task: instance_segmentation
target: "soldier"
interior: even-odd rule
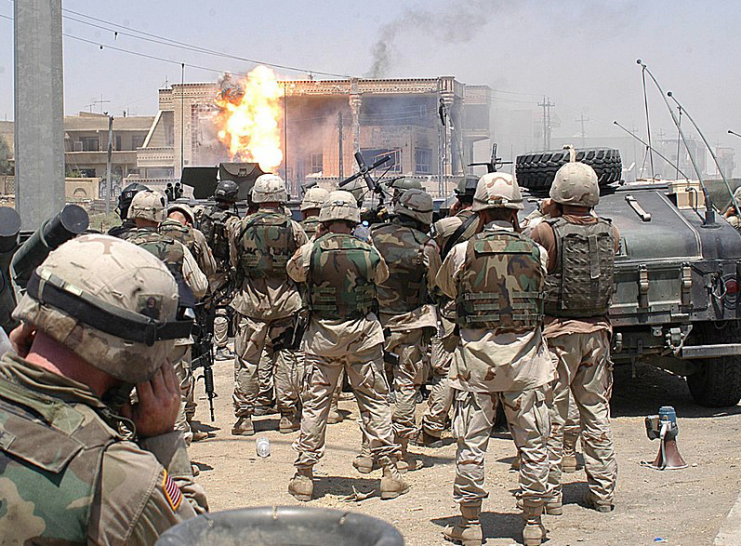
[[[216,264],[203,234],[193,227],[194,215],[189,206],[184,204],[174,204],[168,207],[168,217],[159,226],[158,231],[163,234],[186,246],[195,259],[200,269],[209,281],[213,281],[216,274]],[[181,389],[185,411],[185,416],[192,432],[192,441],[196,442],[209,437],[208,433],[197,429],[193,422],[197,405],[195,401],[195,380],[192,367],[192,355],[188,354],[182,361],[182,368],[177,375],[181,378]]]
[[[552,415],[552,429],[549,445],[551,468],[549,480],[554,494],[548,505],[558,508],[562,503],[561,470],[565,424],[569,413],[569,399],[572,395],[579,411],[584,456],[589,488],[584,500],[586,504],[601,512],[610,512],[613,508],[617,471],[609,414],[609,403],[612,381],[612,369],[609,355],[611,326],[607,313],[613,288],[614,257],[619,247],[619,232],[609,221],[595,216],[592,211],[599,201],[598,177],[591,167],[579,162],[570,162],[559,169],[550,190],[550,197],[559,207],[558,217],[544,221],[533,230],[532,237],[548,250],[548,280],[547,287],[545,333],[550,350],[558,361],[558,379],[555,385]]]
[[[230,180],[221,180],[217,185],[213,198],[216,203],[211,208],[203,211],[197,228],[203,233],[210,248],[217,265],[217,272],[211,286],[212,295],[209,301],[211,308],[215,307],[214,330],[214,341],[216,352],[215,359],[221,361],[235,359],[235,354],[227,347],[229,326],[227,309],[234,289],[233,280],[235,264],[231,262],[230,249],[230,239],[238,233],[240,220],[235,208],[235,204],[238,198],[239,189],[236,183]]]
[[[448,377],[454,351],[459,341],[455,326],[455,303],[443,295],[438,295],[438,333],[432,338],[431,357],[433,376],[433,384],[428,400],[428,406],[422,417],[420,430],[415,443],[428,447],[440,447],[442,434],[448,424],[453,394]],[[478,216],[471,209],[478,180],[475,176],[466,176],[459,184],[455,191],[456,201],[451,207],[451,216],[437,221],[430,230],[439,250],[446,250],[441,259],[458,243],[466,241],[476,233]]]
[[[401,177],[393,180],[388,184],[388,188],[392,190],[392,203],[395,207],[397,205],[403,193],[408,190],[411,189],[423,190],[422,184],[419,180],[409,177]]]
[[[388,396],[389,388],[383,365],[383,331],[374,311],[377,285],[388,278],[388,267],[374,247],[354,237],[352,231],[361,218],[355,199],[349,192],[336,191],[329,194],[320,212],[321,226],[315,240],[302,246],[288,263],[288,273],[294,281],[306,283],[310,322],[303,341],[308,373],[300,435],[293,447],[299,453],[295,463],[297,471],[288,486],[288,492],[301,501],[311,500],[313,492],[313,466],[323,457],[327,422],[332,394],[337,385],[339,374],[344,369],[355,393],[372,452],[383,469],[380,491],[382,499],[391,499],[407,492],[410,488],[400,475],[396,463],[401,450],[394,440]]]
[[[550,427],[547,403],[550,398],[550,383],[555,377],[554,366],[541,331],[547,256],[544,249],[519,232],[517,212],[523,208],[520,190],[512,176],[504,173],[488,173],[478,183],[472,210],[479,215],[477,234],[466,242],[455,245],[446,258],[435,281],[443,293],[456,302],[456,322],[460,330],[461,341],[455,350],[450,372],[451,387],[455,390],[453,431],[458,443],[454,497],[460,505],[461,519],[456,525],[445,530],[444,535],[449,540],[472,546],[483,544],[480,519],[481,504],[487,493],[484,489],[484,459],[498,403],[502,403],[516,445],[522,454],[520,474],[521,500],[525,525],[523,536],[525,545],[539,545],[544,537],[541,516],[548,486],[548,458],[546,442]]]
[[[424,367],[429,340],[437,325],[436,313],[430,298],[434,285],[434,280],[440,267],[440,257],[437,245],[427,234],[432,221],[433,201],[427,193],[419,189],[409,189],[402,194],[395,208],[395,216],[389,224],[377,224],[371,228],[371,241],[389,267],[389,278],[377,285],[380,320],[386,335],[384,351],[393,357],[392,371],[396,398],[392,419],[395,441],[401,448],[400,470],[415,470],[421,467],[421,462],[411,457],[408,451],[409,440],[417,431],[415,420],[416,398],[423,381]],[[371,472],[373,462],[368,449],[365,445],[363,450],[355,462],[356,468],[363,473]]]
[[[238,233],[231,240],[232,258],[238,269],[239,289],[232,303],[238,317],[236,347],[234,402],[237,420],[232,430],[233,435],[254,435],[252,419],[259,388],[258,366],[264,350],[273,366],[278,409],[281,414],[279,429],[283,434],[297,431],[300,424],[299,413],[300,391],[303,374],[303,362],[293,347],[296,318],[303,304],[297,285],[287,275],[286,264],[295,251],[308,240],[302,228],[283,211],[288,198],[284,181],[278,176],[266,173],[256,180],[253,190],[253,199],[259,208],[257,212],[242,219]]]
[[[318,218],[321,206],[329,194],[328,190],[318,187],[312,187],[306,191],[300,206],[300,210],[302,214],[303,218],[301,225],[309,238],[312,238],[316,233],[319,223]]]
[[[139,183],[131,183],[124,188],[119,195],[118,206],[118,214],[122,221],[121,225],[112,227],[108,232],[108,235],[121,238],[129,230],[134,229],[135,225],[132,219],[128,215],[130,205],[134,196],[141,191],[149,191],[149,188]]]
[[[732,226],[741,232],[741,219],[738,217],[736,209],[734,206],[733,202],[731,202],[726,210],[724,214],[725,217]],[[733,195],[737,204],[738,203],[741,207],[741,186],[735,190]]]
[[[150,191],[143,191],[135,194],[130,207],[130,216],[136,227],[125,234],[125,239],[157,256],[167,267],[175,278],[182,283],[181,304],[192,307],[206,294],[208,287],[208,280],[199,268],[197,262],[185,245],[158,231],[159,224],[165,220],[166,208],[166,200],[163,194]],[[191,352],[192,338],[190,337],[176,340],[173,352],[169,357],[177,374],[183,395],[181,408],[175,428],[183,432],[187,445],[193,440],[193,431],[186,414],[188,385],[192,381]]]
[[[193,323],[177,320],[178,286],[166,267],[150,253],[114,237],[90,234],[68,242],[51,254],[33,274],[14,315],[22,324],[11,334],[18,356],[7,352],[0,360],[0,418],[3,440],[0,444],[0,535],[2,544],[103,544],[152,545],[165,530],[208,509],[204,492],[194,481],[181,433],[172,430],[179,404],[177,379],[167,357],[172,352],[174,339],[186,337]],[[134,384],[138,392],[138,404],[119,407],[116,402],[127,399]],[[127,440],[119,432],[120,425],[137,430],[135,440]]]

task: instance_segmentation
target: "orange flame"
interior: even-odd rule
[[[282,119],[282,105],[283,89],[272,70],[264,66],[258,66],[236,84],[232,82],[229,75],[224,77],[216,103],[221,110],[214,118],[218,139],[228,148],[231,161],[247,161],[259,163],[261,169],[266,172],[274,172],[284,159],[281,144],[280,123]]]

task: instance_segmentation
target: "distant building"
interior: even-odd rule
[[[327,81],[282,81],[285,93],[282,133],[284,160],[279,172],[289,183],[294,194],[298,194],[298,187],[309,179],[323,180],[330,186],[356,171],[353,153],[360,150],[368,162],[391,154],[388,176],[408,175],[420,178],[430,190],[444,192],[466,172],[467,163],[472,162],[474,143],[490,138],[491,90],[485,86],[469,86],[457,81],[453,76],[425,79],[358,79]],[[224,148],[216,137],[211,119],[216,109],[214,102],[220,87],[214,83],[179,84],[159,91],[159,111],[137,156],[140,181],[151,186],[158,186],[180,178],[181,166],[212,165],[229,159]]]

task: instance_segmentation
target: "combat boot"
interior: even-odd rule
[[[353,461],[353,465],[360,474],[368,474],[372,472],[374,464],[374,460],[368,442],[364,441],[361,446],[361,450]]]
[[[562,473],[572,473],[576,472],[578,465],[576,449],[576,445],[580,435],[578,431],[575,434],[569,431],[564,434],[563,454],[561,466]]]
[[[248,417],[239,417],[236,422],[231,431],[232,435],[245,436],[251,436],[255,434],[254,427],[251,418],[247,416]]]
[[[420,428],[417,434],[412,440],[412,444],[422,447],[437,448],[442,447],[443,443],[441,438],[429,434],[423,429],[425,428]]]
[[[279,426],[279,432],[283,434],[287,434],[295,432],[300,429],[300,422],[296,416],[291,414],[283,414],[280,421]]]
[[[533,506],[529,506],[526,504],[523,508],[523,517],[525,524],[523,531],[523,544],[526,546],[540,546],[545,538],[546,531],[543,525],[541,516],[543,509],[543,505]]]
[[[331,405],[327,420],[327,424],[336,424],[342,422],[344,419],[343,415],[340,412],[338,407],[337,400],[333,397]]]
[[[215,361],[220,361],[233,360],[237,355],[227,347],[222,347],[217,350],[215,356]]]
[[[549,515],[559,516],[563,514],[563,507],[562,500],[547,500],[544,504],[544,512]],[[522,498],[517,498],[517,506],[520,510],[524,510],[524,504]]]
[[[458,522],[453,526],[446,527],[443,532],[444,538],[449,541],[466,546],[481,546],[483,542],[483,533],[480,521],[481,504],[473,505],[460,505],[461,516]]]
[[[413,471],[421,469],[424,465],[422,461],[418,459],[413,455],[409,453],[408,449],[409,439],[407,438],[400,438],[396,441],[401,447],[401,456],[397,464],[398,469],[402,473],[409,471]]]
[[[313,491],[313,468],[298,468],[295,475],[290,481],[288,487],[288,492],[296,499],[303,502],[307,502],[312,499]]]
[[[198,442],[206,439],[210,437],[210,436],[207,432],[198,430],[194,430],[192,433],[192,442]]]
[[[394,499],[406,493],[410,490],[409,484],[404,480],[399,471],[395,459],[388,457],[382,457],[379,462],[382,467],[383,474],[380,485],[381,499],[384,500]]]
[[[510,470],[517,471],[521,470],[520,469],[521,463],[521,458],[519,452],[518,452],[514,458],[511,464]]]
[[[583,501],[586,506],[595,510],[601,513],[608,513],[614,510],[614,505],[611,503],[605,503],[599,502],[591,491],[587,491],[583,497]]]

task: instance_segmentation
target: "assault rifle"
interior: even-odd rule
[[[362,220],[366,220],[370,223],[376,223],[384,220],[387,213],[385,209],[385,203],[387,196],[383,186],[376,180],[372,177],[372,172],[392,159],[391,156],[385,156],[368,166],[361,152],[356,152],[354,156],[359,168],[358,172],[339,183],[339,188],[344,188],[362,177],[368,189],[372,195],[372,201],[376,201],[375,205],[371,209],[364,212]],[[358,190],[355,186],[351,189]]]
[[[203,367],[203,376],[205,391],[208,397],[211,421],[215,421],[214,412],[213,400],[215,396],[214,389],[214,379],[213,374],[214,356],[212,343],[213,337],[213,315],[215,315],[215,306],[207,311],[205,303],[202,302],[197,304],[195,309],[196,321],[193,333],[195,337],[195,341],[192,349],[192,367],[195,371],[198,367]]]
[[[512,164],[512,161],[504,161],[499,157],[497,155],[498,144],[494,142],[492,149],[492,153],[489,162],[480,162],[470,163],[469,166],[487,166],[487,173],[491,173],[498,172],[499,167],[508,164]]]

